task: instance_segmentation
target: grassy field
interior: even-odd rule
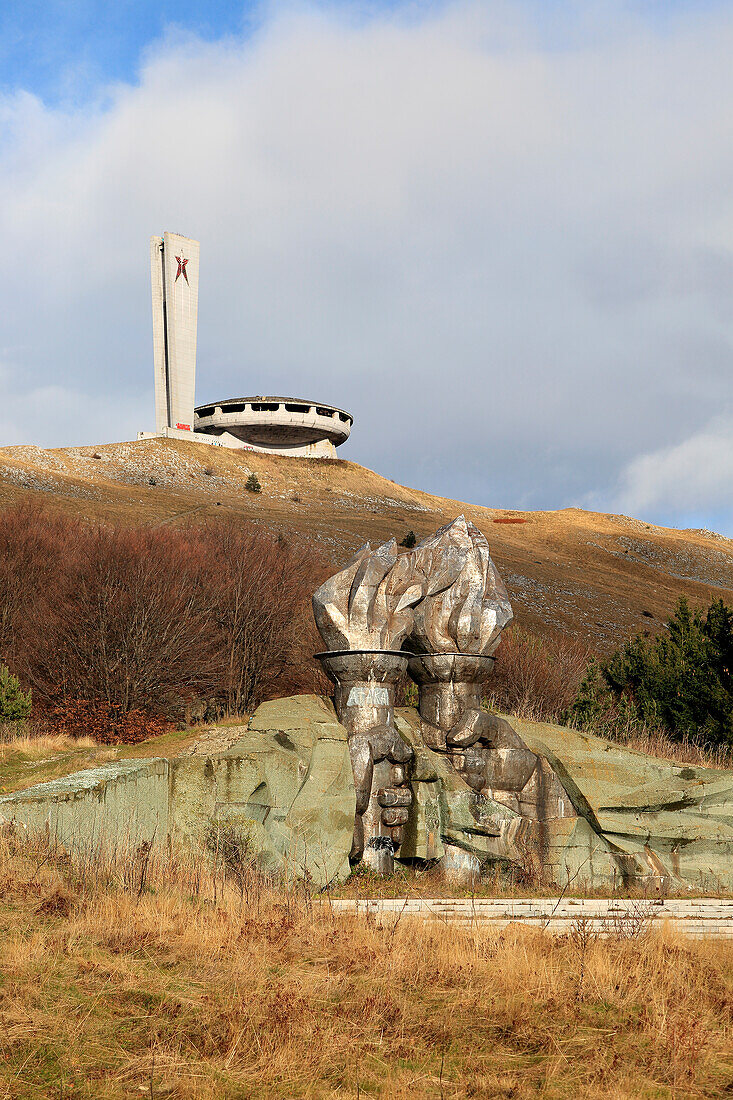
[[[733,944],[673,940],[661,932],[634,939],[588,940],[581,931],[560,940],[533,933],[416,925],[402,918],[384,926],[331,914],[327,898],[316,901],[301,891],[273,888],[249,870],[235,882],[196,866],[152,865],[144,852],[120,866],[97,859],[78,867],[65,856],[7,835],[0,840],[0,1094],[9,1099],[59,1097],[303,1098],[345,1097],[525,1098],[721,1097],[733,1093]]]

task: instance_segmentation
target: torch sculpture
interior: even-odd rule
[[[344,569],[325,582],[312,597],[316,625],[329,651],[316,655],[335,686],[334,703],[339,719],[347,730],[356,790],[356,816],[351,858],[353,863],[363,858],[372,869],[386,874],[392,870],[394,853],[399,848],[412,797],[405,767],[413,752],[401,739],[394,726],[395,685],[407,669],[408,657],[400,648],[412,625],[412,608],[422,595],[421,587],[413,583],[410,562],[398,556],[394,539],[373,551],[367,543]]]
[[[469,786],[477,792],[522,791],[533,773],[538,760],[508,723],[482,709],[480,700],[493,670],[495,652],[503,630],[513,617],[509,596],[491,558],[486,538],[472,523],[461,516],[413,549],[416,569],[437,575],[435,562],[441,562],[452,578],[446,587],[431,585],[415,608],[409,645],[415,652],[408,664],[408,672],[418,686],[423,739],[436,751],[446,753]]]
[[[313,596],[314,620],[329,650],[317,655],[335,686],[334,701],[338,717],[347,730],[356,789],[356,817],[351,858],[384,873],[392,870],[412,800],[406,768],[413,752],[401,739],[394,725],[395,687],[406,669],[418,685],[421,737],[428,748],[446,755],[471,789],[477,793],[523,790],[538,761],[507,723],[481,709],[481,696],[492,669],[502,630],[513,617],[508,594],[491,559],[488,544],[482,533],[462,516],[400,557],[394,539],[373,551],[367,543],[343,570],[324,583]]]

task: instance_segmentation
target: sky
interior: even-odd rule
[[[339,453],[401,483],[490,507],[549,509],[573,506],[634,515],[648,522],[733,531],[733,1],[470,0],[262,4],[149,0],[0,0],[0,445],[64,446],[131,438],[154,423],[148,239],[168,229],[201,241],[197,401],[274,392],[336,404],[355,415],[352,437]]]

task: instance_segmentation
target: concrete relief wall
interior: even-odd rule
[[[10,821],[33,832],[44,832],[72,851],[81,852],[97,846],[134,851],[142,842],[196,853],[217,848],[217,830],[232,829],[267,871],[305,877],[320,885],[347,877],[355,807],[355,795],[346,735],[327,700],[311,696],[282,701],[277,713],[263,704],[250,729],[228,752],[207,756],[129,761],[88,770],[0,798],[0,824]]]
[[[33,832],[45,831],[69,849],[83,850],[101,843],[133,849],[143,842],[165,843],[170,828],[168,786],[169,763],[162,758],[110,764],[76,773],[65,778],[38,785],[21,792],[0,798],[0,821],[13,821]]]
[[[511,720],[513,728],[539,757],[543,772],[532,814],[524,804],[519,811],[467,785],[445,756],[423,743],[419,713],[411,708],[399,708],[395,720],[398,734],[414,751],[409,780],[413,799],[399,857],[409,861],[445,860],[445,870],[499,861],[522,866],[531,852],[540,856],[548,882],[607,888],[628,883],[658,889],[730,889],[733,885],[733,772],[675,765],[564,727]],[[13,821],[34,831],[46,830],[72,851],[103,843],[133,849],[143,842],[201,853],[215,828],[234,828],[266,870],[304,877],[321,886],[349,875],[356,797],[346,729],[337,722],[331,701],[315,696],[301,696],[264,703],[254,716],[249,730],[227,752],[206,756],[130,761],[96,768],[0,798],[0,823]],[[541,784],[557,785],[565,796],[541,797]]]

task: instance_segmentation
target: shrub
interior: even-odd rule
[[[589,648],[563,636],[543,639],[514,625],[505,631],[497,655],[494,677],[490,683],[492,690],[491,706],[522,718],[544,721],[559,721],[562,714],[575,697],[579,683],[589,663]]]
[[[78,525],[72,520],[63,518],[36,504],[22,504],[0,511],[0,641],[2,656],[12,669],[17,672],[27,634],[29,617],[34,607],[51,602],[56,598],[60,574],[70,541]]]
[[[246,713],[271,693],[325,690],[325,681],[311,657],[319,647],[310,609],[310,595],[328,571],[310,544],[230,520],[184,529],[139,529],[89,525],[79,520],[61,519],[39,508],[19,507],[0,512],[0,636],[4,658],[24,689],[32,687],[37,714],[60,732],[89,733],[98,740],[136,741],[152,735],[151,719],[180,720],[204,699],[212,713]]]
[[[138,709],[124,711],[119,704],[109,704],[103,701],[67,697],[49,706],[42,708],[40,712],[44,721],[58,734],[76,738],[88,735],[96,744],[134,744],[168,732],[173,728],[173,723],[165,717],[147,714]]]
[[[414,531],[410,530],[404,537],[400,542],[399,545],[405,547],[409,549],[413,548],[416,544],[417,538]]]
[[[666,632],[654,638],[638,635],[617,649],[607,661],[591,663],[568,712],[568,717],[584,729],[610,717],[623,726],[631,721],[662,727],[675,740],[690,739],[706,744],[733,743],[733,611],[720,600],[714,601],[705,613],[699,609],[692,610],[683,597],[668,622]]]
[[[5,664],[0,664],[0,722],[14,722],[28,718],[31,711],[31,692],[23,692],[18,678],[11,673]]]
[[[254,472],[249,475],[245,486],[247,490],[253,493],[261,493],[262,489],[257,475]]]

